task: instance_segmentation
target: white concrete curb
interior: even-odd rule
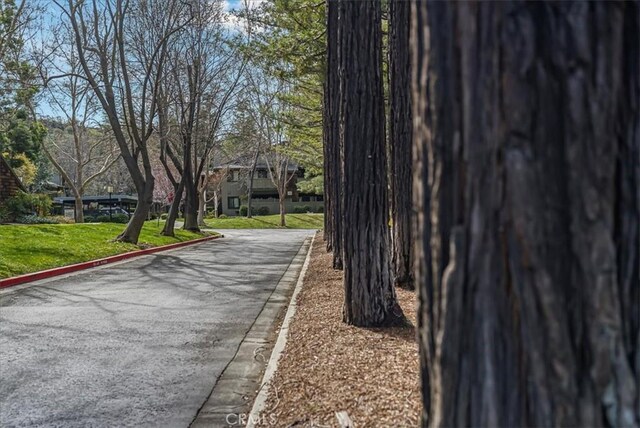
[[[247,421],[246,428],[254,428],[259,420],[260,414],[264,408],[268,394],[269,384],[278,367],[278,363],[286,345],[289,326],[296,311],[297,303],[297,297],[302,287],[303,283],[310,260],[313,245],[317,236],[317,231],[313,237],[303,265],[301,270],[284,319],[276,342],[274,346],[260,386],[259,392],[255,400]]]

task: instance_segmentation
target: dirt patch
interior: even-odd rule
[[[342,322],[342,307],[343,301],[342,272],[331,269],[331,254],[327,254],[320,233],[314,243],[310,262],[303,287],[297,299],[298,307],[290,326],[288,341],[269,389],[269,395],[262,415],[266,421],[277,421],[275,425],[286,427],[339,426],[335,412],[346,411],[356,427],[413,426],[418,425],[420,406],[418,354],[413,326],[382,329],[366,329],[349,326]],[[410,321],[415,326],[415,296],[413,292],[398,290],[399,303]]]

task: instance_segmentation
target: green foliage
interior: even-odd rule
[[[305,193],[315,194],[322,195],[324,191],[324,175],[319,175],[311,178],[302,180],[297,183],[297,187],[300,192]]]
[[[44,194],[32,194],[20,191],[14,196],[7,199],[4,204],[5,217],[10,221],[15,221],[16,219],[31,215],[35,212],[40,216],[45,216],[49,214],[52,205],[52,201],[50,197]]]
[[[263,216],[269,215],[270,213],[269,208],[265,206],[257,208],[256,213],[256,215]]]
[[[21,181],[23,185],[28,186],[34,182],[36,178],[38,170],[37,166],[29,159],[25,153],[18,153],[12,156],[7,153],[3,153],[3,155],[15,173]]]
[[[30,29],[30,24],[36,14],[37,4],[28,1],[23,7],[17,8],[15,0],[0,0],[0,152],[8,152],[11,158],[23,152],[30,161],[36,161],[39,155],[41,143],[45,134],[45,127],[33,117],[34,105],[34,99],[39,90],[39,78],[35,68],[28,61],[23,38],[31,35],[24,33]],[[22,165],[13,165],[17,168]]]
[[[11,220],[10,214],[7,207],[4,205],[0,205],[0,224],[10,222]]]
[[[107,215],[100,215],[94,218],[93,217],[93,222],[102,223],[117,223],[124,224],[128,223],[129,220],[127,215],[125,214],[118,213],[116,214],[112,214],[111,216]]]
[[[166,213],[162,213],[160,216],[161,220],[166,220],[168,218],[168,214]]]
[[[20,108],[7,112],[4,116],[5,122],[0,124],[0,128],[3,132],[0,135],[0,148],[4,152],[8,152],[11,157],[23,152],[30,160],[34,161],[38,159],[42,142],[46,134],[46,128],[41,122],[30,119],[25,110]]]
[[[239,209],[239,215],[244,217],[247,216],[248,212],[248,206],[244,205],[241,205]]]
[[[52,217],[42,217],[35,215],[26,215],[17,218],[15,222],[22,224],[57,224],[60,222],[56,218]]]
[[[325,58],[325,3],[312,0],[274,0],[262,3],[258,10],[249,13],[250,18],[266,31],[256,32],[253,42],[246,49],[253,62],[269,74],[288,83],[289,90],[279,95],[287,107],[284,115],[281,119],[285,125],[285,132],[289,142],[285,150],[287,155],[305,167],[309,176],[321,175],[323,164],[322,137],[322,105]]]
[[[311,213],[312,211],[311,207],[307,205],[303,206],[298,206],[294,207],[293,212],[296,213]]]

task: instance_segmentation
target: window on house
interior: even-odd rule
[[[257,173],[258,178],[262,178],[263,179],[268,178],[268,171],[266,170],[258,170]]]
[[[239,209],[240,207],[240,198],[238,197],[228,197],[228,208],[231,209]]]
[[[231,171],[228,173],[227,180],[229,182],[237,182],[239,179],[239,171]]]

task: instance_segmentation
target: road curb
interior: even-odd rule
[[[278,364],[287,342],[289,326],[297,308],[297,299],[298,295],[301,290],[308,268],[314,244],[317,236],[317,231],[313,237],[303,265],[301,270],[284,319],[270,358],[264,373],[258,394],[255,399],[251,411],[247,420],[246,428],[254,428],[260,420],[260,414],[264,408],[268,395],[268,385],[277,370]]]
[[[0,289],[14,286],[38,280],[45,279],[97,267],[149,254],[165,251],[218,239],[224,237],[224,235],[216,235],[172,244],[133,251],[90,261],[59,267],[49,269],[17,276],[4,279],[0,279]]]

